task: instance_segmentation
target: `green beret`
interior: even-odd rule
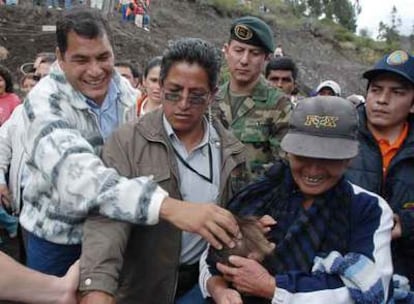
[[[273,36],[273,32],[269,26],[265,22],[260,19],[256,17],[250,16],[245,16],[235,20],[232,24],[230,32],[231,34],[231,38],[240,42],[264,48],[268,53],[273,53],[275,46]]]

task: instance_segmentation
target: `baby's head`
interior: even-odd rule
[[[228,259],[230,255],[235,255],[253,259],[259,262],[263,261],[265,257],[269,255],[273,252],[275,245],[267,240],[267,239],[257,218],[252,216],[241,218],[236,217],[242,236],[241,240],[236,240],[236,246],[232,248],[225,246],[222,250],[218,250],[210,246],[209,259],[212,259],[212,262],[219,262],[225,264],[229,264]]]

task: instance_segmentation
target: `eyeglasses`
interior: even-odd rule
[[[190,104],[195,106],[205,104],[208,100],[210,96],[209,92],[205,93],[201,93],[203,94],[196,93],[192,93],[188,94],[186,99]],[[164,99],[167,101],[176,103],[182,100],[184,97],[181,93],[177,92],[171,92],[164,90],[163,91]]]

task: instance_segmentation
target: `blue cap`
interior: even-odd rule
[[[379,61],[375,64],[374,68],[367,71],[363,73],[363,77],[369,80],[371,80],[380,74],[388,72],[394,73],[402,77],[414,85],[414,57],[405,51],[401,50],[397,50],[388,55],[385,56]]]

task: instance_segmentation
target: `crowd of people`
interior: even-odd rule
[[[133,22],[138,27],[146,31],[150,31],[150,4],[151,0],[115,0],[114,6],[114,10],[121,15],[121,20],[124,22]],[[33,6],[42,6],[48,9],[64,10],[68,10],[78,6],[84,6],[101,10],[105,7],[105,2],[102,0],[64,0],[63,2],[60,0],[33,0]],[[9,5],[14,6],[19,4],[19,0],[0,0],[0,5]]]
[[[0,253],[0,299],[32,303],[94,304],[103,303],[209,303],[228,304],[253,303],[414,303],[414,204],[413,120],[414,102],[414,56],[400,49],[386,55],[362,75],[367,81],[366,97],[353,94],[345,99],[339,84],[333,80],[322,81],[309,96],[301,96],[297,83],[299,71],[293,59],[286,56],[274,56],[275,44],[273,30],[261,18],[246,16],[234,19],[229,27],[229,38],[221,50],[201,38],[181,38],[170,42],[166,49],[146,63],[142,74],[131,62],[115,59],[108,22],[97,9],[74,8],[65,12],[56,25],[57,53],[40,53],[32,64],[21,66],[20,97],[15,93],[11,73],[0,65],[0,225],[12,239],[18,237],[21,243],[20,263]],[[230,79],[220,84],[220,71],[225,58]]]

